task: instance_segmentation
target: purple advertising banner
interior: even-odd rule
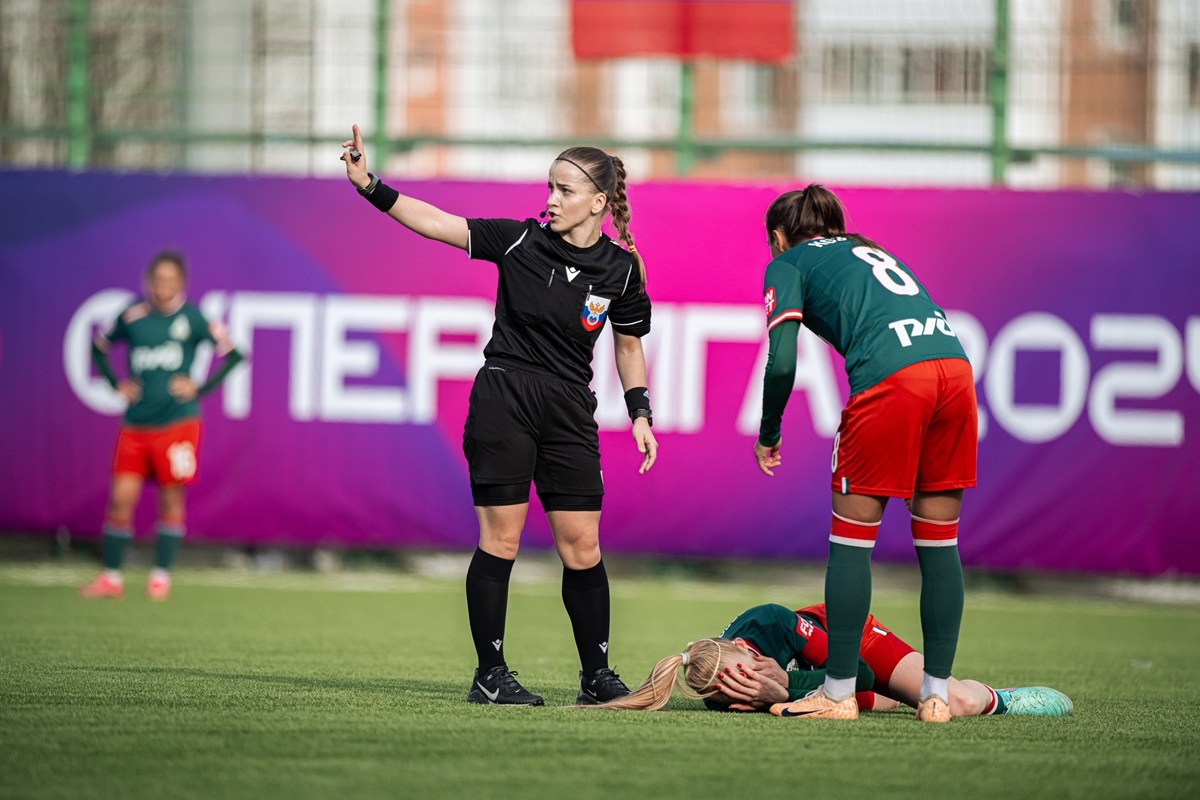
[[[204,402],[199,478],[188,498],[188,537],[207,544],[470,549],[478,537],[460,439],[470,386],[491,328],[496,267],[404,230],[364,202],[345,181],[0,172],[0,530],[98,534],[103,518],[121,404],[89,362],[90,339],[136,295],[149,257],[164,246],[182,250],[189,262],[189,298],[211,319],[224,320],[247,359]],[[845,189],[851,227],[879,241],[912,268],[947,314],[975,369],[981,416],[978,488],[967,492],[959,539],[964,563],[983,568],[1200,575],[1200,483],[1200,252],[1190,234],[1200,218],[1200,194]],[[761,277],[769,256],[762,221],[768,202],[788,187],[658,183],[631,186],[632,229],[647,265],[655,321],[645,341],[660,460],[641,477],[608,335],[601,336],[594,362],[606,494],[601,536],[607,553],[823,559],[828,548],[830,450],[848,390],[840,357],[808,332],[801,335],[797,384],[783,421],[783,463],[772,480],[758,472],[753,456],[766,351]],[[544,189],[536,183],[395,182],[399,189],[463,216],[527,218],[542,210]],[[905,511],[897,501],[888,509],[874,557],[897,562],[914,558]],[[523,544],[546,548],[552,541],[535,499]],[[136,521],[146,531],[155,513],[149,491]],[[123,374],[125,350],[118,345],[113,362]]]

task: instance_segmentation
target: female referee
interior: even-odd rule
[[[531,481],[545,510],[564,569],[561,591],[582,663],[578,704],[599,704],[630,693],[608,665],[609,585],[598,542],[602,492],[595,396],[590,390],[592,351],[606,320],[612,323],[616,361],[644,474],[655,463],[657,446],[653,432],[641,338],[650,331],[651,304],[645,290],[646,270],[629,231],[630,216],[622,160],[593,147],[572,147],[550,164],[545,220],[465,219],[398,192],[368,172],[361,131],[354,125],[353,138],[343,143],[347,177],[371,204],[417,234],[466,250],[470,258],[495,262],[499,275],[493,332],[471,392],[463,443],[481,537],[467,573],[466,590],[470,627],[479,662],[467,701],[486,704],[543,705],[543,698],[524,689],[506,665],[503,648],[509,580],[527,513]],[[628,252],[601,231],[608,213]]]
[[[829,653],[824,685],[791,705],[788,717],[857,719],[854,685],[862,631],[871,600],[871,550],[889,497],[911,498],[911,527],[922,577],[920,605],[925,661],[916,718],[933,723],[951,719],[949,684],[963,610],[963,579],[957,544],[958,524],[964,489],[976,485],[977,413],[972,368],[944,314],[906,266],[871,240],[846,232],[840,199],[821,185],[779,195],[766,212],[766,230],[772,258],[763,283],[769,342],[760,432],[754,448],[759,468],[769,477],[780,464],[782,414],[794,384],[798,329],[802,322],[844,356],[851,394],[834,441],[832,464],[832,517],[825,592],[829,626]]]

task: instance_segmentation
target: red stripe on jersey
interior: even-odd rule
[[[806,637],[806,643],[800,655],[806,662],[817,668],[824,666],[828,656],[828,637],[826,631],[811,620],[798,613],[796,633]]]
[[[768,332],[782,322],[788,320],[793,319],[799,322],[803,320],[803,311],[793,309],[784,312],[770,321],[768,325]]]

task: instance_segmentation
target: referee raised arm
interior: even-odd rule
[[[608,581],[599,546],[599,522],[603,495],[595,396],[589,387],[594,346],[607,320],[612,325],[616,361],[644,474],[657,459],[641,338],[650,331],[651,304],[646,292],[645,266],[633,243],[622,160],[594,147],[570,147],[550,163],[547,204],[540,219],[466,219],[400,193],[369,173],[360,129],[354,125],[352,139],[343,143],[347,177],[371,204],[417,234],[467,250],[470,258],[494,262],[499,270],[494,328],[471,392],[463,442],[481,537],[466,576],[467,604],[478,665],[467,700],[477,703],[543,705],[543,698],[524,689],[506,665],[503,650],[509,578],[528,510],[530,486],[535,484],[564,566],[562,593],[581,660],[579,704],[598,704],[630,693],[608,664],[610,605]],[[602,232],[608,214],[625,249]]]

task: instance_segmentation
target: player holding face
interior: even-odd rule
[[[622,160],[595,148],[577,147],[564,151],[550,165],[545,220],[465,219],[396,192],[367,171],[361,134],[355,125],[352,139],[344,142],[347,177],[374,206],[419,235],[465,249],[470,257],[493,262],[499,267],[495,325],[471,393],[463,440],[481,538],[465,579],[468,611],[478,664],[467,700],[477,703],[543,705],[543,698],[524,689],[506,665],[503,650],[509,578],[527,513],[531,484],[535,484],[563,563],[562,596],[571,621],[581,662],[579,703],[599,703],[629,693],[608,665],[609,585],[598,542],[602,495],[595,396],[590,390],[592,350],[606,322],[612,325],[617,370],[624,389],[643,474],[655,464],[657,446],[651,427],[642,336],[649,332],[651,305],[645,291],[645,269],[628,229],[630,218]],[[626,251],[601,231],[609,213]]]
[[[146,297],[124,310],[108,331],[98,334],[93,343],[93,360],[108,382],[128,403],[117,444],[110,497],[104,525],[102,551],[104,572],[80,590],[88,598],[118,598],[124,595],[124,582],[120,571],[126,547],[133,536],[133,513],[147,477],[157,481],[159,505],[155,562],[146,589],[151,599],[166,600],[170,590],[169,570],[185,533],[184,506],[185,488],[197,478],[200,426],[197,400],[217,386],[242,357],[229,340],[222,324],[209,322],[185,297],[186,269],[181,255],[165,250],[154,257],[146,272]],[[197,345],[211,341],[223,362],[204,384],[197,386],[190,375]],[[127,378],[119,381],[107,357],[113,342],[128,343]]]
[[[951,719],[949,683],[963,609],[963,581],[957,545],[958,524],[964,489],[976,485],[977,413],[972,368],[944,314],[906,266],[872,241],[845,231],[843,208],[834,193],[816,184],[777,197],[766,214],[766,229],[773,260],[767,268],[763,287],[770,339],[760,432],[754,448],[758,467],[769,477],[781,463],[781,416],[794,384],[798,327],[803,323],[845,357],[851,392],[834,444],[830,549],[825,588],[829,627],[829,655],[824,685],[790,707],[790,717],[856,719],[854,680],[861,632],[868,615],[871,593],[870,555],[885,507],[890,497],[911,498],[911,528],[922,574],[921,613],[925,660],[917,718],[941,723]]]
[[[792,703],[823,684],[828,648],[825,605],[819,604],[794,611],[782,605],[766,604],[741,612],[719,637],[690,642],[685,651],[660,660],[645,683],[628,696],[600,707],[654,711],[665,706],[675,685],[713,710],[768,711],[779,716],[791,716]],[[888,710],[903,705],[919,706],[924,657],[870,614],[861,635],[861,657],[856,678],[856,710]],[[1000,715],[1069,716],[1074,706],[1068,696],[1047,687],[1027,687],[998,690],[974,680],[957,680],[951,677],[948,682],[949,706],[953,716]]]

